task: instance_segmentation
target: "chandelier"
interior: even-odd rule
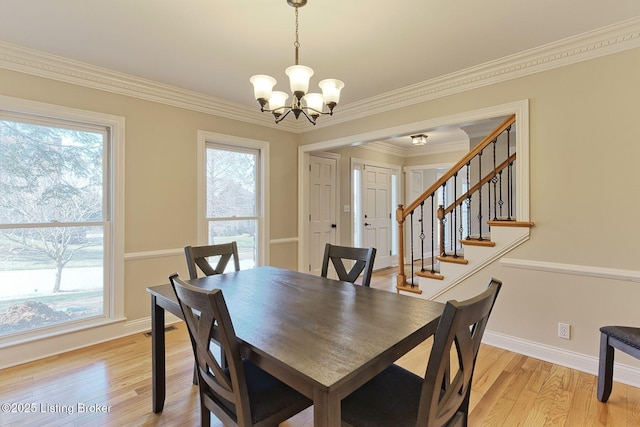
[[[272,113],[275,118],[275,123],[279,123],[292,112],[297,120],[302,113],[314,126],[319,115],[332,115],[335,107],[339,101],[340,92],[344,85],[342,81],[335,79],[327,79],[320,81],[318,85],[323,93],[307,93],[309,89],[309,81],[314,72],[310,67],[299,65],[299,54],[298,9],[306,4],[308,0],[287,0],[288,4],[295,8],[295,64],[289,67],[284,71],[290,80],[290,88],[293,95],[292,102],[287,106],[288,93],[272,90],[277,81],[273,77],[266,75],[254,75],[249,79],[254,88],[254,95],[260,106],[262,112]],[[326,105],[328,111],[323,111]]]

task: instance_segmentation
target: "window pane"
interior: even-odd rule
[[[256,245],[257,239],[257,220],[241,220],[235,221],[232,220],[228,221],[209,221],[209,244],[218,244],[227,243],[233,241],[237,242],[241,270],[253,268],[257,265],[257,249]]]
[[[255,217],[257,213],[256,175],[257,171],[257,152],[243,152],[226,150],[214,148],[207,148],[207,218]]]
[[[17,228],[0,230],[0,251],[3,255],[0,259],[0,335],[29,331],[40,327],[51,326],[71,321],[104,315],[103,283],[104,237],[102,227],[43,227],[41,228]]]
[[[0,121],[0,223],[15,224],[62,222],[101,222],[103,218],[103,166],[104,134],[100,133],[9,121]]]

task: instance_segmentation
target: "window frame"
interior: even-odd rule
[[[107,181],[103,185],[104,191],[104,239],[104,305],[105,309],[103,315],[53,326],[40,328],[31,331],[13,334],[0,338],[0,348],[53,337],[126,320],[124,310],[124,139],[125,121],[123,117],[21,99],[0,95],[0,113],[8,118],[19,116],[27,117],[34,122],[38,121],[47,124],[63,127],[70,122],[83,126],[104,128],[108,136],[105,151],[110,157],[103,175]]]
[[[251,149],[258,152],[257,183],[258,189],[256,213],[258,227],[256,247],[257,253],[256,266],[268,265],[269,261],[269,150],[269,142],[200,130],[197,130],[197,165],[196,170],[197,178],[197,226],[196,245],[208,245],[208,228],[206,182],[206,150],[208,146],[226,146],[233,150]]]

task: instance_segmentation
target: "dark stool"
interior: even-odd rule
[[[624,352],[636,358],[640,359],[640,328],[635,327],[615,326],[606,326],[600,328],[601,336],[600,347],[599,364],[597,398],[602,402],[606,402],[611,394],[613,378],[614,348]]]

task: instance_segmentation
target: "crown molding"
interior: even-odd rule
[[[640,17],[638,17],[587,33],[566,39],[433,79],[340,107],[340,112],[327,121],[320,122],[312,129],[317,129],[408,106],[469,90],[639,47],[640,43]],[[300,122],[284,122],[277,125],[267,115],[257,114],[255,109],[191,91],[53,55],[0,41],[0,68],[10,70],[173,106],[267,127],[298,133],[310,131],[309,126]]]

